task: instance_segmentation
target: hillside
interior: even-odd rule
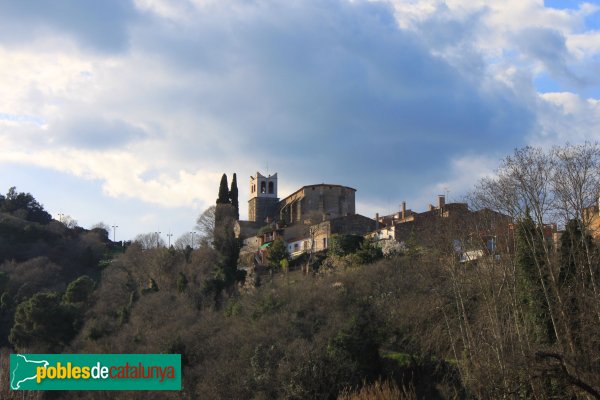
[[[4,210],[0,217],[1,262],[0,278],[3,360],[8,352],[115,353],[173,353],[182,355],[182,392],[112,392],[113,399],[371,399],[443,399],[470,398],[579,399],[600,398],[600,305],[598,298],[600,283],[599,210],[597,204],[597,187],[574,174],[583,165],[600,172],[600,147],[593,164],[586,149],[565,148],[564,154],[525,147],[505,159],[496,177],[482,179],[471,197],[476,210],[469,219],[451,218],[449,213],[429,220],[428,229],[389,251],[372,237],[331,235],[327,250],[290,259],[284,239],[274,238],[256,251],[264,256],[259,266],[254,253],[240,255],[241,241],[233,234],[239,204],[223,178],[214,212],[213,236],[194,247],[166,248],[156,241],[134,243],[117,253],[103,230],[70,229],[55,221],[31,221],[30,213]],[[104,399],[107,393],[91,392],[33,393],[29,398]],[[492,239],[486,226],[495,226]],[[11,393],[2,388],[2,399]]]
[[[0,346],[18,343],[24,348],[35,349],[42,338],[37,337],[33,326],[19,325],[18,307],[39,296],[51,294],[61,296],[70,289],[77,288],[72,282],[81,282],[81,276],[93,283],[99,280],[100,274],[99,261],[108,255],[111,245],[104,230],[89,231],[78,227],[71,229],[50,217],[30,194],[18,193],[12,188],[6,197],[0,196],[0,316],[2,323],[0,327]],[[70,334],[63,337],[46,350],[62,348],[73,336],[76,329],[69,328]],[[72,316],[68,323],[74,323],[76,318]],[[54,314],[46,316],[54,319]]]

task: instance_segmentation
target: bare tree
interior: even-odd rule
[[[138,234],[134,240],[134,241],[140,244],[144,250],[161,247],[165,247],[166,245],[165,241],[162,238],[158,232],[150,232],[152,233]]]
[[[555,396],[544,379],[559,379],[571,393],[582,390],[594,396],[600,386],[599,373],[595,362],[600,356],[595,348],[597,342],[590,333],[600,329],[600,308],[597,301],[598,293],[597,251],[591,239],[591,224],[598,219],[597,201],[600,184],[600,150],[597,144],[586,143],[578,146],[567,145],[547,151],[539,148],[528,147],[517,150],[502,161],[495,177],[487,178],[479,182],[470,197],[472,206],[479,208],[487,208],[508,214],[518,221],[525,221],[530,214],[532,229],[521,229],[520,234],[520,245],[525,246],[534,272],[524,290],[540,292],[541,308],[536,312],[548,314],[553,333],[547,342],[539,343],[535,332],[540,330],[540,323],[522,301],[523,290],[521,264],[515,253],[503,254],[500,262],[485,266],[489,270],[500,267],[502,287],[490,283],[491,292],[479,285],[486,281],[480,278],[476,287],[467,285],[469,292],[475,290],[488,308],[486,330],[495,327],[496,332],[485,340],[494,349],[500,366],[522,367],[521,378],[528,376],[529,386],[535,397]],[[467,350],[473,366],[479,364],[479,368],[489,362],[482,359],[486,352]],[[570,231],[563,241],[556,241],[550,223],[560,227],[569,226]],[[567,267],[573,271],[568,283],[560,275]],[[465,282],[454,275],[452,280],[458,288],[465,287]],[[501,288],[506,293],[501,297],[493,294]],[[517,377],[513,384],[520,385]],[[509,380],[506,389],[512,385]]]
[[[587,229],[590,225],[592,213],[586,212],[591,206],[597,205],[600,186],[600,148],[597,143],[586,143],[582,145],[557,147],[553,151],[554,164],[553,187],[556,194],[556,204],[557,218],[563,218],[563,222],[573,219],[580,220]]]
[[[102,229],[109,233],[111,232],[111,227],[107,224],[101,221],[91,226],[91,229]]]
[[[199,240],[203,241],[211,245],[214,240],[215,220],[215,216],[216,206],[212,205],[202,212],[198,218],[196,222],[196,228],[199,233]]]
[[[68,215],[64,215],[61,219],[61,221],[66,228],[72,229],[76,228],[78,225],[78,221]]]
[[[182,250],[189,246],[193,249],[199,247],[199,236],[194,232],[188,232],[183,234],[175,241],[174,245],[175,249]]]

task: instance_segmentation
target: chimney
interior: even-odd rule
[[[445,195],[438,195],[438,207],[440,210],[444,208],[445,204]]]
[[[401,209],[401,213],[402,221],[405,221],[406,215],[406,203],[404,200],[402,203]]]
[[[376,220],[375,229],[378,230],[379,228],[379,213],[376,213],[375,216],[375,222]]]

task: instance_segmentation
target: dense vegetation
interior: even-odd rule
[[[143,399],[148,398],[220,399],[517,398],[600,398],[600,353],[599,250],[592,236],[600,214],[595,206],[600,184],[600,150],[594,145],[560,147],[548,152],[531,148],[520,149],[504,160],[496,176],[479,182],[470,199],[472,209],[490,209],[504,213],[482,213],[469,221],[441,218],[424,246],[413,243],[384,252],[371,241],[351,236],[332,237],[330,252],[287,262],[286,248],[276,244],[268,259],[272,274],[263,275],[255,288],[234,267],[240,244],[234,240],[231,222],[236,219],[237,193],[223,178],[216,207],[208,215],[214,215],[213,237],[195,248],[131,245],[122,253],[113,252],[104,232],[68,229],[56,222],[27,221],[24,213],[0,213],[0,239],[14,241],[2,253],[0,272],[2,339],[6,351],[37,352],[132,353],[181,353],[183,362],[183,392],[152,394],[137,392],[28,393],[29,398]],[[494,245],[475,261],[463,263],[456,249],[487,249],[479,235],[491,226],[495,229]],[[565,229],[560,238],[548,234],[548,222],[555,222]],[[506,226],[506,215],[515,225]],[[100,261],[111,253],[111,262]]]

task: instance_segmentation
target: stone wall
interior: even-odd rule
[[[289,224],[301,222],[309,223],[313,224],[325,220],[355,214],[355,189],[338,185],[319,184],[315,185],[305,186],[284,199],[279,204],[279,213],[278,218]]]
[[[263,223],[269,217],[271,221],[274,215],[276,215],[277,206],[279,199],[275,198],[263,197],[254,197],[249,200],[249,213],[248,217],[249,221],[253,221]]]

